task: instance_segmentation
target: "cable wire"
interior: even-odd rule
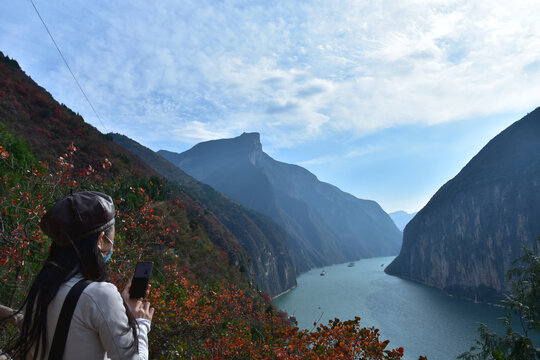
[[[104,129],[108,132],[107,128],[104,124],[101,119],[90,100],[77,79],[70,67],[67,61],[56,42],[53,36],[49,30],[45,22],[34,3],[33,0],[30,1],[38,16],[50,37],[57,50],[65,64],[72,76],[78,87],[89,104],[92,110]]]

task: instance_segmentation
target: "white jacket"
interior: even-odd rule
[[[146,319],[137,319],[138,327],[138,346],[130,347],[133,342],[132,330],[128,324],[128,320],[120,293],[113,284],[106,282],[92,282],[84,290],[79,299],[73,315],[68,334],[64,355],[65,360],[75,359],[79,360],[124,359],[148,359],[148,333],[150,329],[150,321]],[[82,279],[82,275],[77,275],[67,282],[61,285],[55,297],[48,307],[47,320],[47,349],[50,349],[59,315],[68,292],[78,281]]]

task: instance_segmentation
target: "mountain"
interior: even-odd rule
[[[192,246],[187,237],[176,240],[178,250],[182,253],[189,268],[202,281],[210,280],[220,282],[225,279],[246,288],[248,281],[254,282],[257,287],[269,295],[274,296],[295,286],[295,270],[286,245],[286,234],[270,219],[245,209],[222,196],[208,186],[199,183],[170,164],[166,166],[171,170],[163,176],[139,156],[114,141],[117,137],[103,134],[77,114],[56,100],[22,71],[17,62],[0,52],[0,131],[26,140],[32,153],[38,160],[47,162],[52,169],[60,156],[65,156],[66,148],[72,144],[77,148],[74,174],[87,168],[102,169],[103,160],[107,159],[113,165],[105,171],[102,182],[119,182],[118,187],[129,192],[130,187],[137,187],[147,183],[163,183],[169,200],[180,200],[183,210],[175,212],[187,217],[170,219],[173,223],[188,224],[185,234],[207,238],[212,245],[205,244],[202,249]],[[222,251],[227,253],[230,263],[214,263],[216,259],[223,259]],[[174,182],[183,184],[183,189],[168,182],[165,177],[171,178]],[[210,205],[219,215],[214,214],[206,204]],[[164,202],[155,207],[169,207]],[[163,162],[168,162],[157,155]]]
[[[489,302],[499,299],[507,288],[505,273],[512,265],[513,260],[522,253],[522,246],[532,247],[536,237],[540,235],[540,150],[540,107],[507,128],[494,138],[453,178],[440,188],[428,203],[405,227],[402,248],[399,256],[384,270],[389,274],[417,281],[440,289],[452,295]]]
[[[216,140],[200,143],[182,154],[161,150],[158,153],[200,181],[209,185],[246,206],[269,216],[285,229],[295,258],[297,272],[301,273],[311,268],[376,256],[393,255],[398,252],[402,235],[390,218],[375,201],[357,199],[332,185],[320,181],[311,173],[302,167],[281,162],[274,160],[263,151],[259,133],[245,133],[236,138]]]
[[[260,289],[271,296],[275,296],[296,286],[296,274],[294,262],[286,240],[287,236],[282,229],[269,218],[245,207],[233,201],[212,188],[196,180],[158,154],[123,135],[117,134],[111,134],[113,140],[151,165],[154,170],[168,179],[180,185],[184,190],[204,204],[232,233],[251,257],[249,262],[248,273]]]
[[[403,230],[407,224],[417,213],[417,212],[412,213],[408,213],[404,211],[397,211],[395,212],[389,213],[389,215],[396,225],[400,231],[404,231]]]

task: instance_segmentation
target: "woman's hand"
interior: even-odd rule
[[[131,285],[131,278],[128,283],[124,289],[121,293],[123,299],[128,306],[129,310],[135,318],[141,318],[146,319],[151,321],[154,313],[155,309],[150,307],[150,303],[139,298],[130,298],[129,292]]]
[[[15,326],[20,327],[22,326],[23,316],[21,313],[17,313],[16,311],[11,308],[1,305],[0,306],[0,322],[6,320],[10,322]]]
[[[152,320],[155,309],[151,307],[149,302],[138,299],[136,304],[135,309],[133,314],[135,318],[141,318],[146,319],[151,321]]]

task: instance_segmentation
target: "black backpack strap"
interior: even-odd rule
[[[83,291],[92,281],[82,279],[73,286],[67,295],[64,301],[57,323],[48,359],[51,360],[62,360],[63,355],[70,325],[75,308],[79,298]]]

